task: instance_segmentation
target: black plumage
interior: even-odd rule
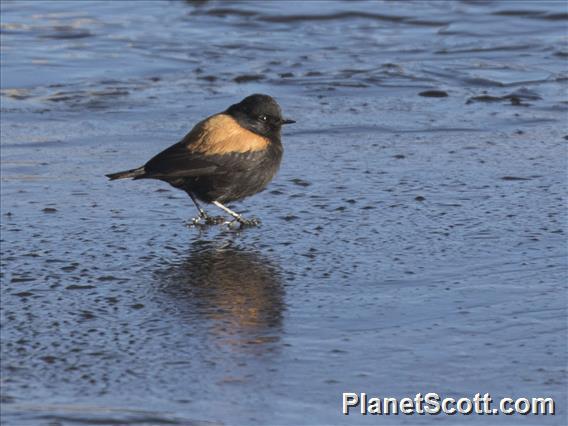
[[[238,214],[225,207],[223,203],[239,200],[257,193],[264,189],[278,171],[283,153],[280,131],[283,124],[295,122],[282,118],[281,109],[274,99],[266,95],[254,94],[231,106],[225,111],[207,118],[196,125],[182,140],[158,154],[141,167],[134,169],[107,175],[111,180],[127,178],[140,179],[159,179],[187,192],[198,208],[201,219],[208,223],[217,223],[219,218],[210,218],[199,205],[197,200],[212,203],[226,211],[242,224],[255,224],[257,221],[248,221]]]

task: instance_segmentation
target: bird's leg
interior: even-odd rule
[[[199,204],[196,198],[192,193],[188,191],[188,193],[190,197],[195,205],[199,213],[200,218],[202,218],[205,220],[209,217]]]
[[[188,191],[190,197],[194,203],[199,213],[199,217],[193,219],[192,223],[195,225],[199,224],[199,220],[203,220],[206,225],[213,225],[222,223],[226,220],[221,216],[213,217],[208,215],[198,202],[196,198],[192,193]]]
[[[220,208],[235,218],[235,220],[239,222],[241,225],[248,226],[256,226],[260,225],[260,221],[258,219],[254,218],[250,220],[247,220],[237,213],[231,210],[222,204],[217,201],[213,201],[214,205]]]

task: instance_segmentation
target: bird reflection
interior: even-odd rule
[[[230,245],[220,245],[210,242],[197,242],[192,247],[190,255],[180,263],[159,274],[162,290],[168,297],[170,305],[201,332],[206,330],[207,334],[222,343],[237,347],[245,347],[256,344],[272,343],[278,340],[281,330],[284,307],[284,293],[279,269],[262,254]]]

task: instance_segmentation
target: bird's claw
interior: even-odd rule
[[[188,224],[189,226],[198,227],[202,227],[216,225],[221,224],[226,222],[225,217],[221,216],[208,216],[205,212],[201,212],[199,216],[195,218],[191,219],[191,220]]]
[[[241,229],[249,227],[255,227],[260,226],[261,222],[260,220],[256,218],[246,219],[240,216],[229,222],[224,216],[209,216],[205,211],[201,211],[198,217],[192,219],[186,224],[190,227],[199,227],[203,228],[209,226],[224,224],[228,225],[229,229]]]
[[[206,216],[204,219],[205,224],[208,225],[215,225],[222,224],[226,222],[226,218],[222,216]]]
[[[261,225],[261,221],[259,219],[255,218],[248,219],[248,220],[241,217],[241,218],[235,220],[231,222],[231,224],[235,223],[235,222],[239,224],[241,228],[250,227],[257,227]]]

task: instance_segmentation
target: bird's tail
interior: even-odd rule
[[[143,165],[142,167],[110,174],[104,175],[107,177],[111,180],[130,178],[141,178],[145,174],[145,170]]]

